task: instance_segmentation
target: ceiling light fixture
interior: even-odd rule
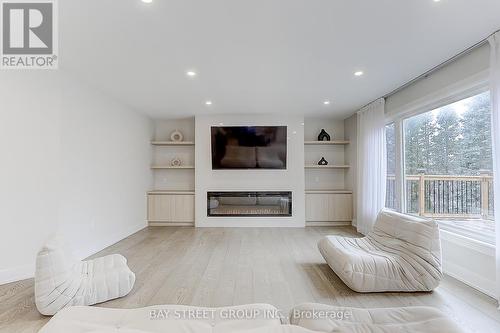
[[[365,73],[362,71],[357,71],[353,74],[356,76],[358,76],[358,77],[363,75]]]
[[[144,3],[145,3],[149,4],[153,2],[153,0],[140,0]]]
[[[330,101],[328,100],[327,100],[322,103],[325,105],[330,105]]]
[[[186,75],[190,77],[194,77],[198,74],[196,72],[192,71],[188,71],[187,70]]]
[[[208,100],[210,101],[206,101],[205,104],[208,105],[212,105],[212,101]]]

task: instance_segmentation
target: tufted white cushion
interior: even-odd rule
[[[324,332],[341,332],[358,333],[373,332],[396,333],[402,332],[411,333],[423,332],[428,333],[459,333],[463,332],[453,321],[437,309],[426,307],[382,308],[376,309],[363,309],[331,306],[319,304],[307,303],[298,306],[291,310],[290,321],[291,325],[297,325],[310,330]]]
[[[52,238],[38,253],[36,261],[35,284],[35,301],[38,311],[45,315],[53,315],[62,308],[77,305],[91,305],[127,295],[131,290],[135,281],[135,274],[128,268],[126,258],[118,254],[109,255],[92,260],[80,261],[73,256],[70,249],[59,238]]]
[[[397,213],[389,210],[382,210],[378,216],[373,231],[363,238],[352,238],[337,236],[327,236],[319,241],[318,248],[329,265],[348,287],[359,292],[373,292],[396,291],[408,292],[415,291],[430,291],[437,287],[442,277],[441,250],[438,224],[434,221]]]
[[[158,333],[205,333],[225,333],[241,331],[256,332],[281,332],[281,321],[278,316],[273,315],[278,311],[275,307],[265,304],[255,304],[221,308],[208,308],[177,305],[162,305],[133,309],[116,309],[93,307],[72,307],[60,310],[38,333],[91,333],[104,332],[137,333],[141,332]]]

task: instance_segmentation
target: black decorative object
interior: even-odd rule
[[[319,160],[318,165],[328,165],[328,161],[326,161],[326,160],[323,156],[320,161]]]
[[[331,139],[330,135],[324,130],[326,129],[322,129],[319,135],[318,136],[318,141],[330,141]]]

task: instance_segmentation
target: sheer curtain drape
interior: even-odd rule
[[[358,111],[357,115],[358,119],[358,142],[357,163],[358,167],[357,174],[357,228],[359,232],[365,235],[371,231],[377,215],[380,210],[384,207],[385,202],[386,180],[386,153],[385,130],[385,99],[380,99]]]
[[[493,164],[494,186],[494,208],[496,235],[496,296],[500,304],[500,33],[497,32],[489,38],[491,48],[490,79],[490,86],[492,102],[492,122],[493,144]]]

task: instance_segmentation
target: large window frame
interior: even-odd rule
[[[425,96],[401,107],[386,115],[386,125],[395,124],[396,157],[395,175],[396,191],[396,211],[403,213],[407,212],[405,193],[406,193],[405,176],[405,148],[404,121],[410,118],[459,101],[485,92],[489,90],[488,72],[484,71],[474,76],[431,94]],[[440,228],[449,232],[491,244],[495,243],[494,235],[477,233],[467,229],[458,228],[452,224],[442,221],[438,221]]]

